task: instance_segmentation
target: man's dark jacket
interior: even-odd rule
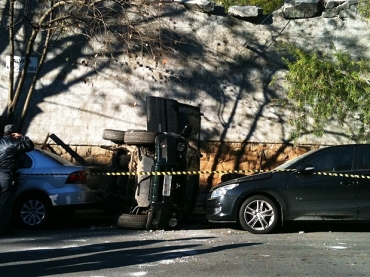
[[[32,141],[26,136],[22,136],[16,139],[10,136],[6,135],[0,139],[0,171],[5,171],[14,172],[18,170],[20,156],[26,152],[30,151],[34,149],[34,145]]]

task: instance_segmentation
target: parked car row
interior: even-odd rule
[[[349,221],[370,220],[370,176],[370,148],[368,144],[355,144],[321,148],[309,152],[289,161],[269,172],[246,176],[223,182],[211,189],[206,200],[206,218],[211,222],[237,222],[247,231],[258,234],[270,233],[287,221],[306,220],[322,220]],[[78,209],[96,207],[96,198],[99,193],[99,182],[90,171],[89,167],[75,165],[53,153],[39,149],[26,153],[20,169],[19,186],[16,196],[14,211],[16,218],[22,225],[32,228],[43,226],[52,218],[54,210],[58,208]],[[328,172],[333,174],[317,174],[320,172]]]

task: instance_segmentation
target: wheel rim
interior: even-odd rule
[[[250,202],[245,209],[244,214],[244,218],[247,225],[252,229],[258,231],[264,230],[270,227],[274,222],[275,216],[273,208],[269,203],[263,200],[255,200],[251,202]]]
[[[34,226],[40,224],[44,219],[46,215],[46,209],[44,205],[41,201],[37,200],[27,200],[29,201],[25,202],[21,209],[20,214],[22,221],[26,224],[30,226]]]

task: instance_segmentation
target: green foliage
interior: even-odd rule
[[[276,10],[277,10],[283,6],[284,2],[284,0],[219,0],[216,2],[222,5],[226,8],[233,6],[243,5],[250,6],[257,6],[263,9],[264,14],[269,14]]]
[[[308,53],[300,49],[293,47],[289,47],[289,52],[292,56],[292,59],[285,58],[284,61],[289,68],[286,78],[288,82],[288,94],[286,99],[284,100],[285,106],[290,108],[292,112],[291,117],[291,122],[294,127],[293,140],[305,133],[313,133],[318,136],[322,136],[328,123],[339,122],[343,127],[343,123],[347,122],[351,123],[346,133],[358,142],[363,141],[370,141],[368,134],[370,126],[370,62],[363,60],[354,61],[348,53],[338,52],[331,58],[325,55],[321,55],[317,53]]]
[[[370,4],[369,0],[359,0],[358,7],[359,13],[363,16],[367,18],[370,18]]]

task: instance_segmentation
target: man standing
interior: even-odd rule
[[[9,227],[12,215],[12,210],[14,203],[17,184],[16,176],[19,165],[21,155],[34,149],[34,144],[28,137],[16,132],[12,124],[4,126],[4,135],[0,140],[0,235],[10,235],[11,231]]]

